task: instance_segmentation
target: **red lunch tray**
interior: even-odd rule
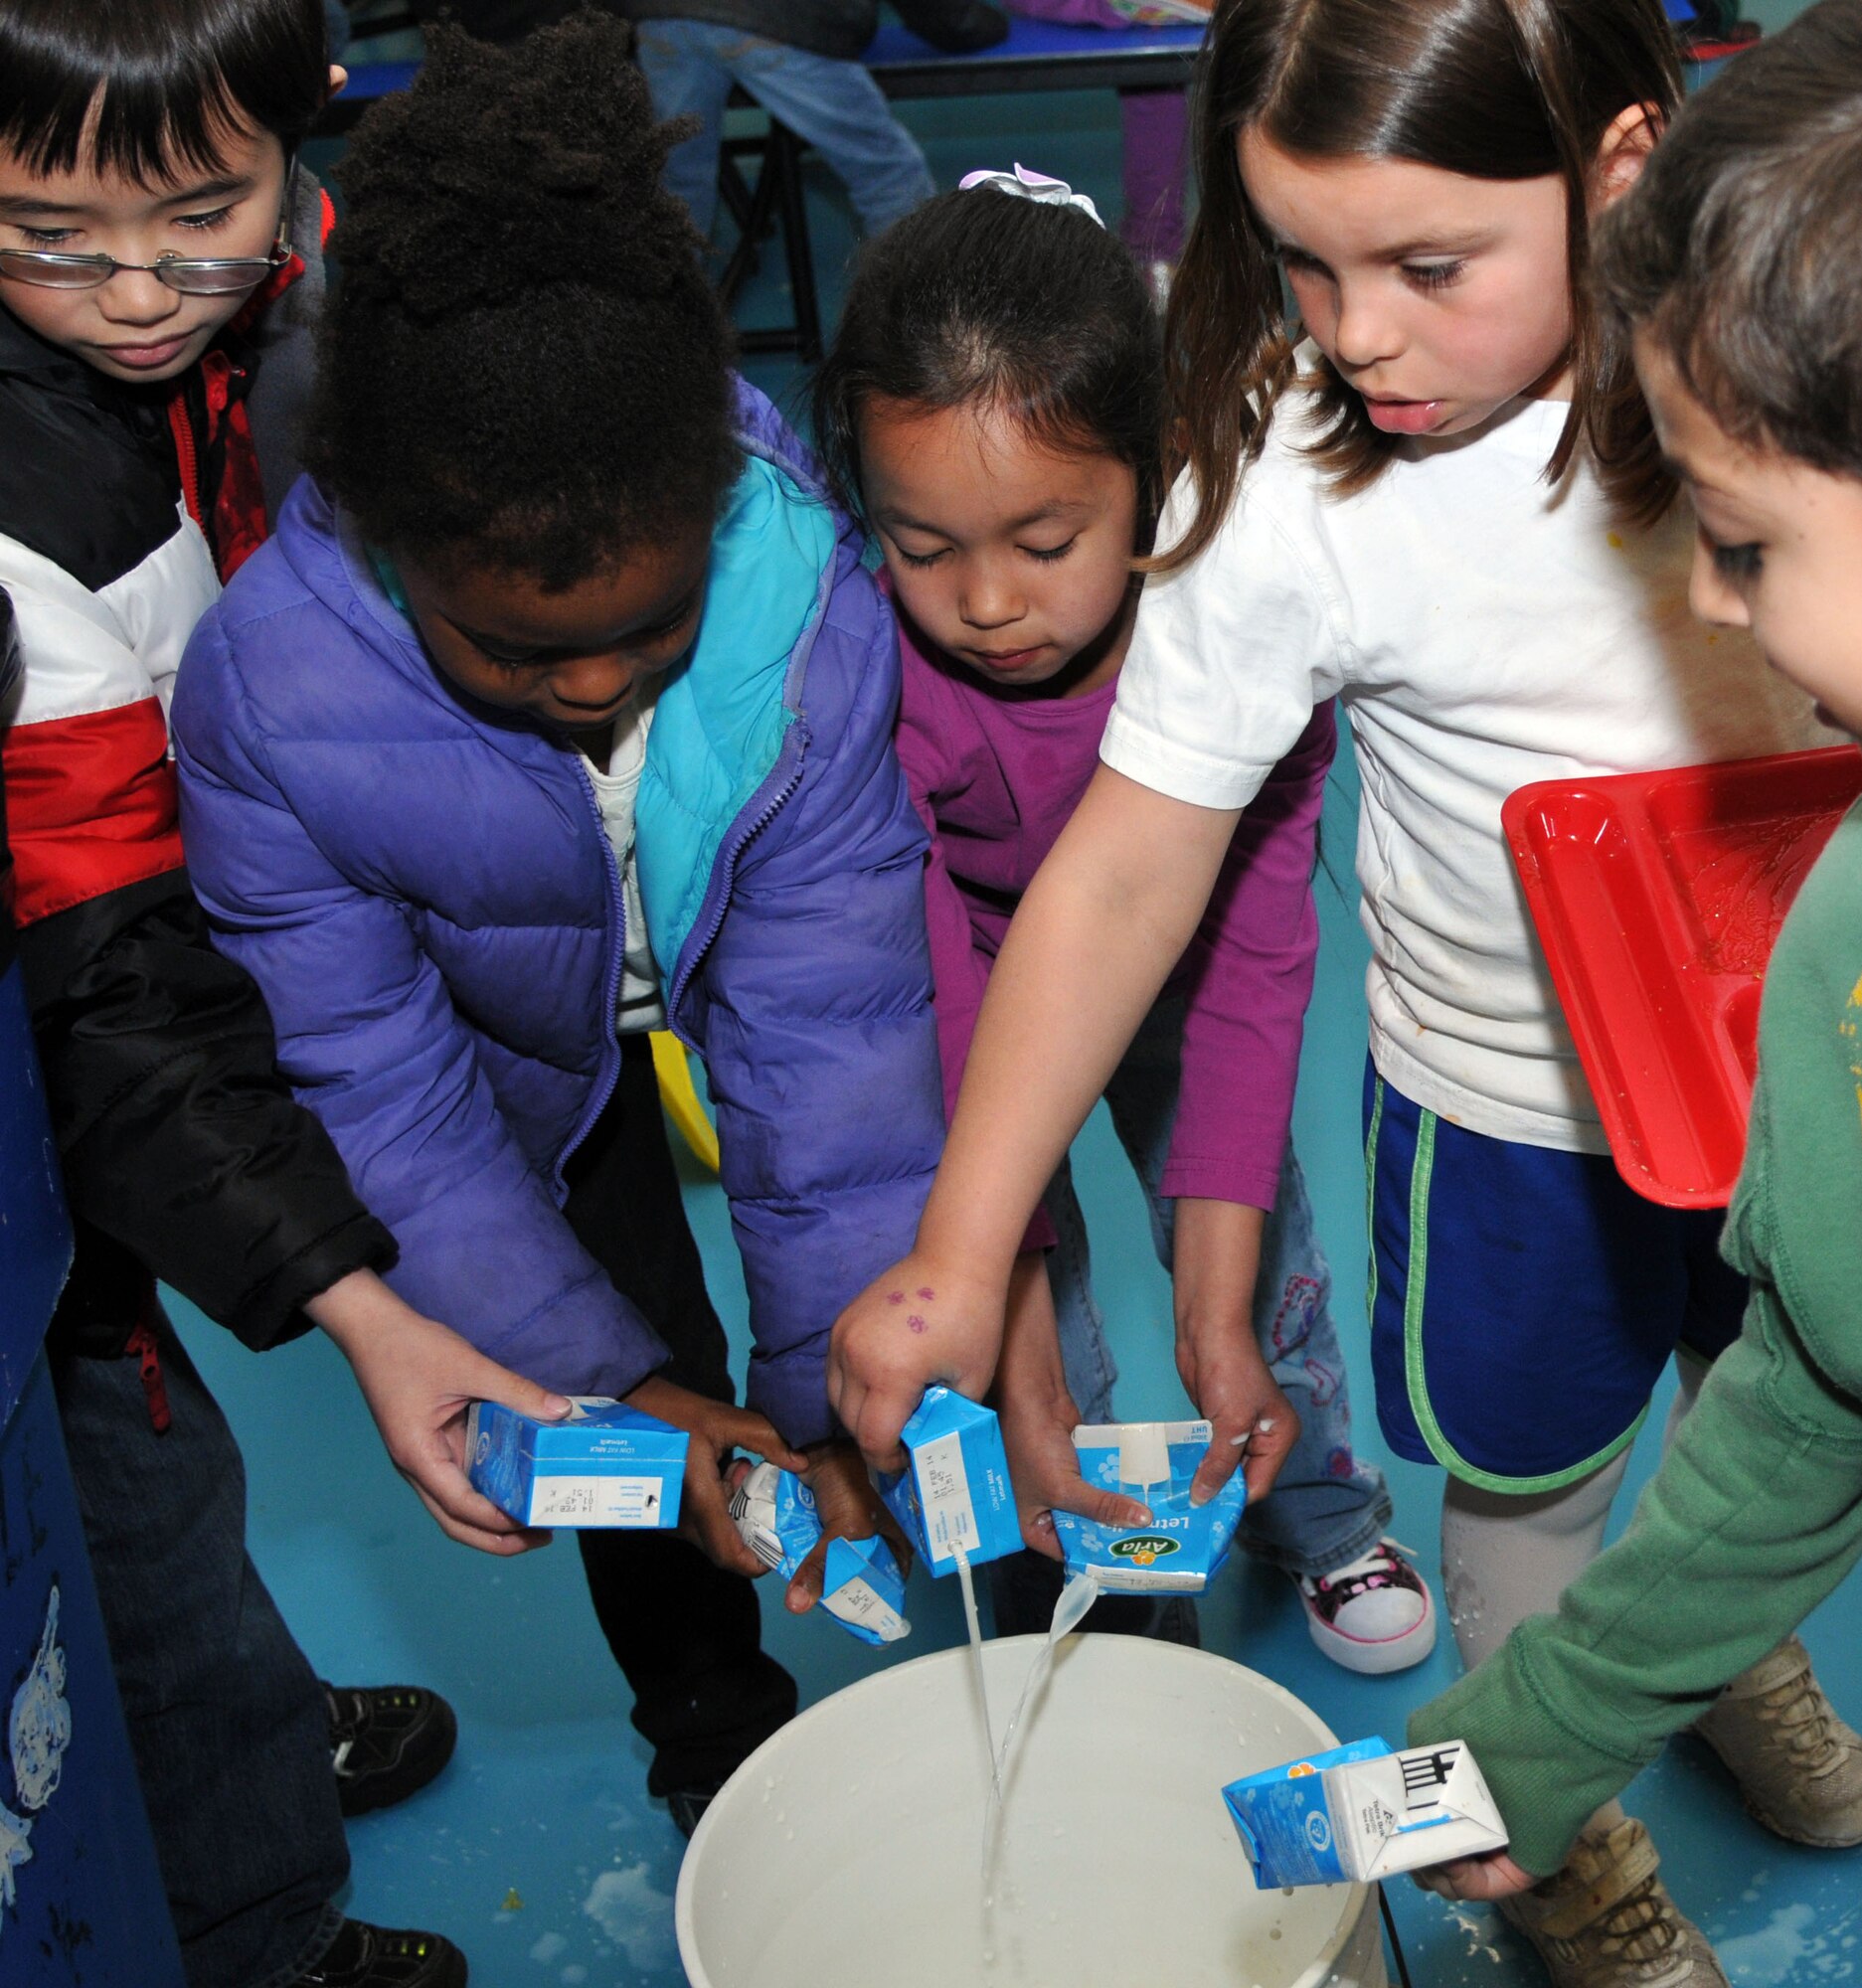
[[[1674,1207],[1719,1207],[1729,1202],[1742,1163],[1755,1070],[1763,975],[1785,911],[1845,811],[1862,793],[1862,751],[1847,746],[1661,771],[1528,785],[1508,797],[1502,817],[1533,919],[1617,1166],[1628,1185],[1655,1202]]]

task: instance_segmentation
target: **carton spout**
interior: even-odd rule
[[[1168,1447],[1169,1425],[1160,1421],[1120,1425],[1118,1432],[1118,1474],[1121,1487],[1142,1487],[1146,1490],[1160,1482],[1168,1483],[1171,1474]]]

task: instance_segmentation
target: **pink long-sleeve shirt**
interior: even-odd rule
[[[1242,818],[1202,922],[1169,984],[1187,997],[1180,1103],[1162,1186],[1164,1194],[1272,1208],[1290,1117],[1304,1014],[1311,988],[1318,934],[1310,885],[1324,783],[1337,742],[1332,706],[1324,704]],[[1116,681],[1074,699],[1004,695],[927,644],[901,613],[902,702],[896,742],[913,799],[931,837],[925,892],[947,1111],[953,1106],[989,972],[1016,905],[1081,799],[1094,771]],[[1053,1240],[1042,1215],[1030,1233],[1030,1246]]]

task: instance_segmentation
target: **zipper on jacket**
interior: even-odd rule
[[[749,843],[766,827],[799,784],[802,776],[801,752],[798,748],[792,768],[766,797],[753,820],[735,830],[721,852],[713,873],[713,891],[707,892],[712,913],[695,943],[689,938],[666,1003],[668,1027],[674,1027],[673,1018],[687,986],[722,926],[738,860]],[[696,1052],[699,1047],[681,1030],[674,1031]]]
[[[183,499],[190,516],[206,536],[207,526],[200,483],[198,447],[183,392],[178,392],[167,403],[169,422],[175,445]]]
[[[581,1122],[558,1156],[552,1176],[559,1195],[567,1192],[564,1168],[592,1129],[614,1092],[618,1080],[620,1057],[616,1020],[625,949],[625,898],[619,863],[609,839],[594,785],[579,749],[573,748],[581,789],[593,814],[608,877],[612,936],[604,982],[604,1074],[598,1077]]]

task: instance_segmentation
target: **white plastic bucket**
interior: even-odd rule
[[[1266,1677],[1210,1654],[1130,1637],[1076,1635],[1062,1644],[1047,1690],[1025,1720],[1007,1787],[1002,1858],[986,1914],[981,1868],[985,1775],[967,1650],[949,1650],[878,1673],[805,1712],[750,1757],[710,1806],[683,1860],[675,1904],[679,1948],[692,1988],[1387,1988],[1374,1895],[1361,1886],[1259,1892],[1219,1791],[1230,1779],[1338,1742],[1313,1712]],[[990,1711],[999,1725],[1011,1712],[1042,1639],[1022,1636],[985,1645]]]

